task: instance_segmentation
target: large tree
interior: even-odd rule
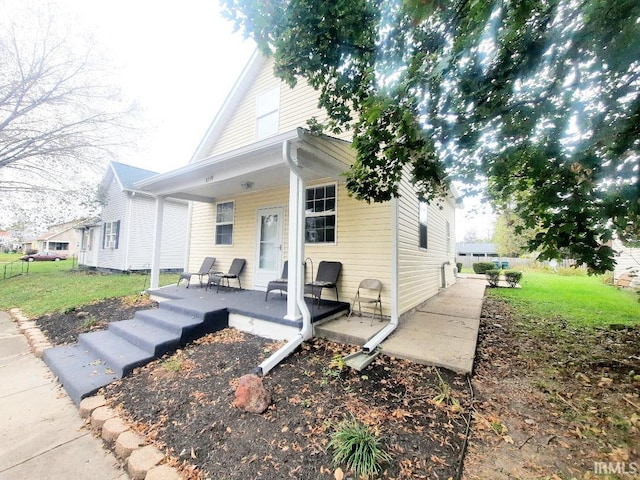
[[[0,206],[22,216],[29,214],[30,209],[40,214],[50,207],[46,215],[33,215],[31,219],[45,223],[64,221],[84,213],[81,204],[91,200],[86,193],[94,191],[98,180],[112,154],[124,144],[131,127],[133,107],[123,104],[115,87],[108,82],[109,72],[101,65],[95,46],[87,39],[46,10],[28,11],[12,11],[14,16],[1,18],[0,24]]]
[[[358,157],[348,176],[347,187],[354,196],[369,201],[385,201],[396,195],[400,177],[408,172],[422,198],[432,201],[443,194],[450,180],[461,180],[469,194],[481,184],[497,210],[508,204],[528,227],[541,229],[529,246],[542,252],[542,258],[555,258],[563,248],[596,273],[613,268],[613,251],[606,245],[615,233],[624,238],[639,234],[640,60],[640,3],[636,0],[330,0],[223,0],[227,15],[268,55],[274,55],[276,74],[293,86],[301,76],[320,92],[320,104],[329,113],[330,121],[323,125],[311,122],[314,128],[336,133],[351,128]]]

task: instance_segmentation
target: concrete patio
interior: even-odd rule
[[[460,276],[456,284],[434,296],[409,315],[401,319],[395,332],[381,344],[382,352],[387,355],[410,360],[421,364],[438,366],[463,374],[471,373],[476,349],[480,318],[485,289],[487,284],[486,279],[468,278]],[[330,340],[357,345],[363,345],[388,323],[375,320],[372,325],[369,317],[352,316],[350,320],[343,317],[315,327],[316,335]]]

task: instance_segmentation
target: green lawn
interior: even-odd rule
[[[27,265],[20,262],[10,265],[14,272],[24,269],[24,274],[3,280],[4,265],[20,256],[11,254],[0,254],[0,311],[16,307],[20,308],[29,316],[39,316],[48,312],[61,311],[97,300],[139,293],[149,287],[149,277],[141,274],[106,274],[73,270],[74,262],[70,259],[57,262],[30,262],[28,275],[25,270]],[[166,285],[176,281],[179,274],[162,274],[160,280],[160,285]]]
[[[575,326],[604,326],[612,324],[640,325],[640,306],[638,293],[618,289],[604,284],[600,277],[578,276],[563,276],[555,274],[525,271],[521,283],[522,289],[503,288],[487,290],[488,294],[505,299],[517,309],[519,313],[550,319],[556,317],[561,317]]]

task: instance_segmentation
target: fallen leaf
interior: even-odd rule
[[[504,437],[503,435],[503,439],[506,443],[513,444],[514,444],[514,441],[510,435],[505,435]]]
[[[334,475],[335,480],[343,480],[344,478],[344,473],[341,468],[339,468],[339,467],[335,470]]]

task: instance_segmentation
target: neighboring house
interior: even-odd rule
[[[363,278],[377,278],[383,282],[382,300],[383,312],[393,320],[417,307],[444,287],[455,283],[455,199],[453,195],[437,204],[426,204],[419,201],[406,175],[398,198],[386,203],[368,203],[351,198],[346,190],[343,176],[355,159],[355,152],[348,139],[316,135],[302,128],[311,117],[327,118],[317,107],[317,93],[301,79],[293,90],[273,76],[273,62],[256,53],[241,75],[187,166],[138,182],[136,186],[168,201],[173,197],[192,201],[188,269],[196,272],[205,256],[216,256],[216,270],[226,271],[234,258],[246,258],[247,265],[242,275],[242,287],[264,291],[269,281],[280,277],[283,262],[289,259],[288,319],[301,319],[300,305],[295,302],[303,288],[305,258],[307,282],[322,260],[343,262],[342,274],[338,284],[340,301],[350,302]],[[159,286],[155,265],[150,279],[152,288]],[[325,291],[323,297],[336,299],[332,292]]]
[[[11,248],[12,244],[11,239],[12,241],[12,237],[9,231],[0,231],[0,252],[2,252]]]
[[[39,235],[34,246],[32,241],[28,248],[34,249],[41,253],[52,253],[63,254],[69,256],[77,255],[79,251],[80,241],[80,236],[78,232],[75,228],[82,220],[76,220],[55,225],[49,227],[47,231]]]
[[[490,257],[498,257],[497,249],[494,243],[478,242],[457,242],[456,245],[457,256]]]
[[[636,288],[640,287],[640,247],[632,247],[626,246],[619,240],[615,240],[613,243],[613,248],[616,252],[616,264],[614,270],[614,283],[617,284],[621,276],[626,275],[630,278],[629,286],[636,287]]]
[[[104,196],[105,203],[98,218],[90,219],[77,227],[81,235],[79,258],[79,265],[96,268],[101,270],[122,271],[148,270],[151,266],[153,252],[156,211],[156,199],[148,193],[135,188],[135,182],[158,175],[154,172],[116,162],[111,162],[101,182],[100,189]],[[165,204],[162,219],[163,238],[161,246],[162,252],[159,259],[159,268],[166,271],[181,271],[185,265],[188,224],[188,202],[181,200],[167,200]]]

